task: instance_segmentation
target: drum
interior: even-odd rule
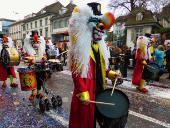
[[[21,90],[24,91],[30,91],[36,89],[37,86],[36,75],[34,70],[30,68],[18,68],[17,72],[18,71],[19,72],[19,76],[21,85]]]
[[[55,59],[57,55],[56,54],[56,50],[52,49],[54,50],[50,49],[48,49],[47,52],[48,59]]]
[[[37,72],[48,71],[50,70],[50,67],[48,62],[42,63],[40,62],[36,62],[34,66],[35,68],[36,73]]]
[[[96,101],[99,102],[113,103],[115,105],[108,105],[100,104],[96,104],[96,108],[98,113],[100,114],[99,118],[103,118],[101,120],[105,121],[103,122],[106,127],[106,124],[108,128],[110,127],[114,127],[117,128],[117,126],[122,126],[119,128],[124,128],[126,124],[128,115],[129,105],[129,100],[128,98],[122,91],[115,89],[113,95],[111,96],[112,89],[107,89],[97,95],[96,97]]]
[[[63,71],[63,66],[61,62],[59,61],[61,60],[55,59],[50,59],[48,60],[50,64],[50,69],[53,71]]]
[[[1,52],[1,56],[3,64],[4,64],[8,66],[18,66],[20,62],[20,56],[18,52],[15,48],[3,48]]]
[[[146,80],[150,80],[159,81],[160,74],[160,70],[158,65],[154,63],[150,63],[146,65],[145,64],[142,76],[142,78]]]

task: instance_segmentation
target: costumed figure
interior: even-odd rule
[[[148,65],[147,64],[146,60],[148,59],[147,48],[148,44],[149,41],[147,37],[143,36],[139,36],[137,40],[137,46],[136,57],[135,55],[136,62],[133,73],[132,80],[132,84],[136,86],[138,86],[137,89],[142,92],[145,93],[149,92],[148,91],[145,87],[145,81],[146,80],[142,79],[142,74],[144,69],[144,65]]]
[[[32,35],[27,35],[25,39],[24,40],[24,48],[27,54],[27,55],[26,59],[27,57],[29,64],[29,66],[34,66],[35,68],[36,74],[37,90],[35,89],[32,90],[32,94],[30,95],[29,100],[33,100],[35,97],[36,96],[38,98],[43,95],[40,92],[41,89],[44,85],[44,81],[46,78],[46,71],[42,71],[44,70],[41,68],[46,66],[42,66],[45,64],[46,60],[45,48],[46,44],[44,38],[45,37],[40,36],[39,38],[38,33],[37,31],[32,31]]]
[[[0,62],[0,81],[3,81],[2,87],[5,88],[6,88],[7,84],[6,82],[7,78],[10,78],[10,86],[12,87],[16,87],[19,85],[14,82],[14,78],[16,78],[15,69],[14,71],[14,66],[9,66],[5,64],[3,64],[2,60],[3,58],[1,57],[5,57],[7,58],[6,56],[2,56],[2,55],[1,53]],[[9,37],[5,36],[2,34],[0,34],[0,50],[2,53],[2,49],[9,48],[14,48],[12,39]],[[12,50],[11,52],[13,52]]]
[[[158,49],[155,49],[154,55],[155,61],[153,61],[157,64],[159,64],[157,65],[161,68],[163,68],[164,64],[164,60],[165,56],[164,46],[162,45],[160,45],[156,48]]]
[[[56,46],[52,43],[52,41],[47,38],[44,38],[46,42],[46,50],[47,58],[50,59],[55,59],[59,56],[59,52],[58,48],[54,47]]]
[[[109,29],[114,23],[114,16],[110,13],[106,13],[105,15],[101,15],[99,9],[101,5],[97,3],[90,3],[85,6],[75,7],[73,11],[72,15],[69,21],[69,30],[70,42],[68,58],[68,64],[71,71],[74,84],[74,89],[72,99],[70,117],[69,124],[69,128],[94,128],[95,126],[96,118],[98,121],[100,126],[103,127],[105,124],[102,119],[101,120],[96,111],[94,103],[89,103],[90,100],[95,101],[95,96],[106,88],[105,86],[106,78],[107,77],[111,79],[115,79],[115,78],[120,75],[116,72],[108,70],[108,66],[109,62],[108,63],[109,54],[105,43],[102,35],[103,35],[105,29]]]
[[[148,51],[149,55],[149,62],[154,62],[155,57],[154,59],[155,46],[157,42],[155,37],[152,37],[151,39],[149,49],[148,47],[149,53]]]

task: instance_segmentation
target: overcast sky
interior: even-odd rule
[[[44,7],[53,3],[57,1],[57,0],[2,0],[0,4],[0,18],[14,19],[15,20],[23,19],[24,17],[25,16],[34,12],[35,13],[37,12]],[[74,0],[72,1],[76,4],[85,4],[89,2],[100,2],[102,4],[103,12],[104,12],[109,9],[106,9],[106,6],[109,0]],[[59,0],[64,5],[68,4],[70,0]]]

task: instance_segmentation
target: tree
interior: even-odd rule
[[[170,3],[170,0],[110,0],[110,2],[109,6],[114,9],[116,10],[117,9],[124,9],[128,12],[129,12],[133,11],[136,7],[140,7],[152,10],[154,12],[160,12],[162,8],[163,7],[169,3]]]

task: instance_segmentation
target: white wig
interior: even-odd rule
[[[144,50],[145,54],[145,59],[148,59],[149,57],[148,53],[149,55],[148,51],[149,52],[147,48],[147,47],[149,43],[149,39],[147,37],[143,36],[139,36],[137,40],[137,49],[141,49],[142,44],[144,46],[145,46]]]

